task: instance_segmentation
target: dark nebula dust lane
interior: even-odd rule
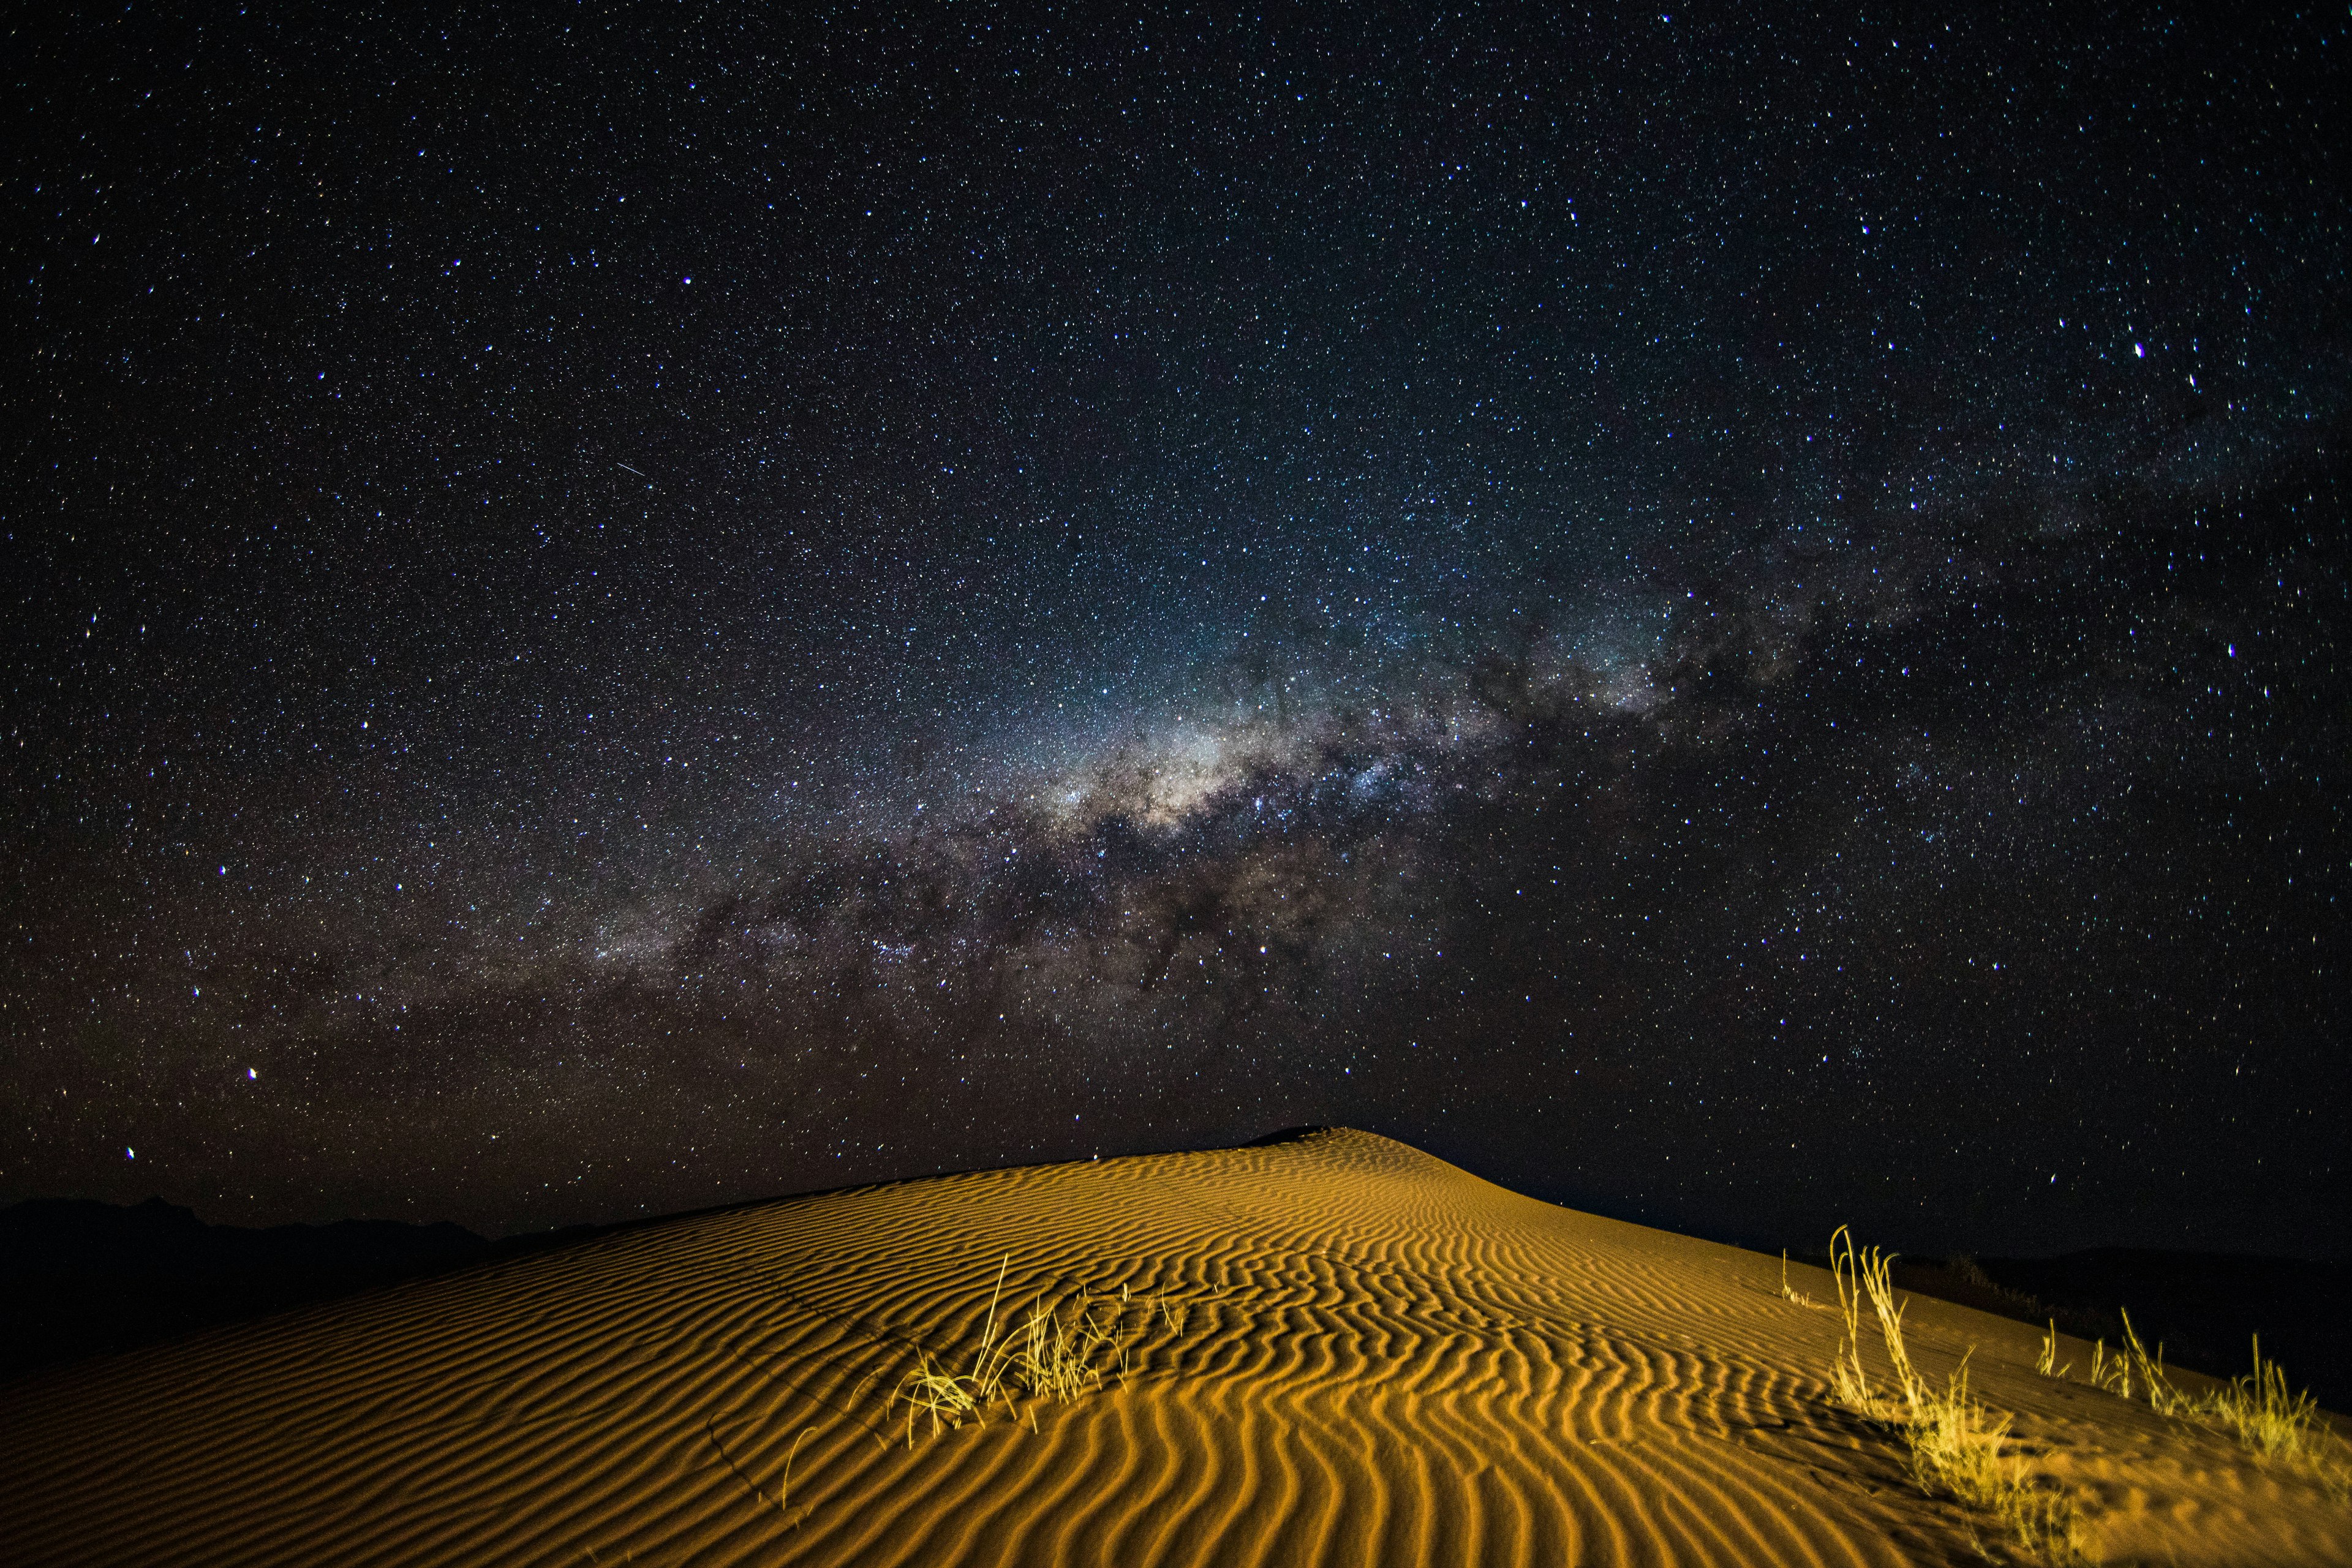
[[[5,167],[5,744],[0,744],[0,1195],[164,1196],[221,1222],[443,1217],[496,1233],[950,1169],[1229,1142],[1305,1122],[1371,1127],[1526,1191],[1627,1216],[1774,1246],[1848,1219],[1900,1246],[2011,1252],[2103,1244],[2341,1253],[2345,1221],[2348,421],[2347,22],[2180,9],[1972,16],[1163,11],[1086,16],[987,6],[678,13],[578,7],[50,15],[15,23],[6,69],[20,136]]]

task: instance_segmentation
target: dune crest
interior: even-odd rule
[[[781,1201],[649,1225],[569,1247],[35,1376],[0,1391],[0,1540],[11,1563],[1938,1563],[2004,1559],[1989,1522],[1908,1484],[1899,1447],[1827,1400],[1838,1315],[1782,1299],[1780,1260],[1533,1202],[1376,1135],[1328,1130],[1245,1148],[981,1173]],[[2309,1480],[2093,1387],[2034,1375],[2040,1339],[2023,1325],[1918,1298],[1906,1323],[1922,1372],[1940,1378],[1974,1345],[1970,1373],[2042,1471],[2074,1492],[2097,1560],[2220,1564],[2352,1563],[2352,1522]],[[1000,1274],[1004,1313],[1085,1289],[1179,1305],[1134,1339],[1127,1373],[1066,1403],[1032,1397],[933,1437],[887,1401],[925,1350],[950,1363],[979,1346]],[[1791,1282],[1816,1301],[1836,1299],[1826,1273],[1800,1268]]]

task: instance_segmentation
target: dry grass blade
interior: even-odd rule
[[[1780,1292],[1782,1299],[1795,1305],[1805,1308],[1811,1308],[1815,1305],[1810,1296],[1792,1288],[1788,1280],[1788,1260],[1785,1247],[1781,1255],[1781,1271]]]
[[[776,1498],[776,1508],[790,1521],[788,1498],[792,1467],[800,1447],[816,1428],[804,1428],[796,1438],[788,1454]]]

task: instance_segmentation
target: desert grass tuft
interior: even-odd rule
[[[1041,1299],[1034,1305],[1024,1327],[1024,1342],[1013,1357],[1013,1376],[1030,1395],[1066,1404],[1114,1376],[1123,1381],[1131,1370],[1135,1345],[1156,1320],[1172,1335],[1181,1334],[1190,1304],[1181,1311],[1160,1292],[1144,1299],[1123,1286],[1117,1300],[1087,1294],[1056,1304]]]
[[[2084,1540],[2079,1510],[2074,1495],[2056,1486],[2038,1484],[2021,1473],[2019,1484],[2005,1490],[1992,1508],[2008,1530],[2025,1556],[2061,1568],[2087,1568],[2093,1560]]]
[[[2003,1452],[2013,1417],[1990,1409],[1969,1393],[1967,1355],[1939,1391],[1911,1363],[1902,1334],[1906,1302],[1897,1302],[1890,1281],[1893,1255],[1856,1248],[1849,1228],[1841,1226],[1832,1236],[1830,1257],[1845,1328],[1830,1379],[1836,1399],[1858,1415],[1899,1429],[1908,1447],[1912,1479],[1925,1493],[1947,1495],[2000,1519],[2020,1549],[2037,1561],[2067,1568],[2086,1561],[2074,1502],[2070,1493],[2035,1479],[2021,1458]],[[1881,1396],[1872,1385],[1861,1351],[1861,1314],[1866,1301],[1876,1318],[1895,1384],[1892,1394]]]
[[[2095,1341],[2090,1377],[2093,1385],[2129,1401],[2137,1394],[2162,1415],[2190,1414],[2195,1402],[2172,1384],[2163,1360],[2161,1342],[2154,1355],[2149,1354],[2125,1310],[2121,1312],[2124,1342],[2116,1355],[2108,1355],[2103,1340]]]
[[[2095,1342],[2091,1380],[2095,1386],[2128,1400],[2137,1395],[2160,1415],[2208,1420],[2231,1431],[2243,1447],[2264,1459],[2282,1461],[2309,1472],[2340,1502],[2352,1500],[2352,1448],[2322,1424],[2315,1401],[2308,1391],[2293,1392],[2279,1363],[2262,1357],[2259,1336],[2252,1336],[2252,1372],[2202,1395],[2191,1395],[2174,1385],[2165,1366],[2162,1345],[2150,1356],[2124,1310],[2124,1343],[2118,1355],[2107,1356],[2103,1342]]]
[[[907,1442],[911,1448],[915,1426],[919,1416],[929,1415],[934,1437],[944,1426],[952,1430],[967,1417],[983,1420],[988,1405],[1000,1400],[1011,1404],[1002,1386],[1012,1351],[1009,1342],[1000,1345],[995,1339],[995,1318],[1011,1256],[1006,1254],[989,1308],[982,1341],[969,1372],[955,1374],[928,1350],[921,1352],[918,1365],[902,1378],[889,1403],[908,1405]]]
[[[1061,1308],[1039,1301],[1032,1309],[1025,1326],[1025,1342],[1015,1356],[1015,1373],[1029,1394],[1067,1404],[1090,1387],[1100,1386],[1108,1371],[1124,1371],[1124,1345],[1118,1342],[1116,1318],[1108,1322],[1097,1320],[1094,1303],[1082,1300],[1071,1306],[1066,1318]],[[1115,1366],[1097,1365],[1097,1352],[1109,1348]]]
[[[2204,1410],[2231,1429],[2244,1447],[2267,1458],[2296,1461],[2317,1458],[2323,1452],[2316,1402],[2307,1390],[2293,1394],[2280,1363],[2262,1357],[2258,1334],[2252,1338],[2253,1372],[2225,1385],[2203,1401]]]
[[[2128,1311],[2119,1310],[2125,1338],[2125,1356],[2136,1366],[2146,1400],[2159,1415],[2171,1415],[2188,1411],[2194,1402],[2172,1384],[2165,1367],[2161,1341],[2153,1358],[2146,1350],[2129,1319]]]
[[[997,1338],[997,1312],[1010,1255],[1006,1257],[991,1302],[981,1344],[969,1372],[956,1374],[928,1352],[900,1383],[890,1403],[908,1405],[908,1444],[912,1447],[914,1426],[924,1415],[930,1417],[933,1436],[969,1418],[983,1420],[991,1405],[1015,1406],[1015,1393],[1066,1404],[1131,1372],[1136,1343],[1156,1321],[1171,1335],[1181,1334],[1191,1306],[1171,1302],[1163,1291],[1143,1298],[1122,1287],[1116,1299],[1086,1292],[1056,1302],[1037,1298],[1019,1331]]]
[[[2230,1429],[2242,1446],[2263,1459],[2293,1466],[2316,1480],[2338,1507],[2352,1504],[2352,1446],[2323,1422],[2315,1398],[2307,1390],[2294,1392],[2280,1363],[2263,1357],[2258,1334],[2252,1339],[2253,1371],[2196,1400],[2180,1399],[2179,1410],[2211,1421]]]
[[[2035,1369],[2040,1375],[2055,1379],[2063,1379],[2071,1370],[2071,1361],[2062,1365],[2057,1363],[2058,1337],[2053,1319],[2052,1319],[2041,1348]]]
[[[1860,1318],[1864,1298],[1858,1283],[1853,1239],[1849,1228],[1842,1226],[1832,1236],[1830,1249],[1830,1266],[1838,1293],[1843,1329],[1838,1351],[1832,1368],[1832,1384],[1836,1401],[1856,1414],[1874,1418],[1883,1413],[1862,1356]]]
[[[2000,1451],[2011,1424],[2011,1416],[1994,1414],[1969,1394],[1966,1356],[1940,1392],[1922,1381],[1909,1409],[1906,1428],[1914,1477],[1924,1490],[1945,1492],[1975,1506],[1989,1506],[1999,1500],[2009,1475]]]
[[[2021,1458],[2003,1452],[2013,1417],[1990,1409],[1969,1394],[1967,1355],[1940,1392],[1923,1383],[1906,1431],[1915,1483],[1930,1495],[1943,1493],[2000,1520],[2017,1546],[2031,1559],[2068,1568],[2087,1563],[2078,1509],[2071,1492],[2036,1480]]]
[[[1858,1254],[1849,1228],[1842,1226],[1832,1237],[1830,1261],[1844,1326],[1838,1359],[1832,1370],[1832,1384],[1841,1403],[1858,1415],[1875,1420],[1900,1422],[1904,1412],[1916,1405],[1920,1389],[1918,1378],[1908,1359],[1900,1330],[1905,1305],[1894,1300],[1890,1271],[1894,1255],[1883,1255],[1876,1247]],[[1861,1312],[1866,1301],[1877,1317],[1896,1382],[1895,1395],[1900,1405],[1876,1394],[1862,1354]]]

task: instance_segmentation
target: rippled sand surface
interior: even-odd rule
[[[1388,1139],[1337,1129],[1274,1145],[985,1173],[799,1198],[657,1223],[557,1251],[58,1371],[0,1391],[0,1559],[17,1563],[321,1563],[1858,1564],[2004,1561],[1994,1524],[1912,1489],[1895,1443],[1829,1405],[1822,1378],[1839,1340],[1837,1314],[1781,1299],[1779,1260],[1529,1201]],[[1979,1394],[2017,1416],[2021,1449],[2079,1497],[2093,1552],[2107,1563],[2311,1564],[2352,1562],[2352,1521],[2299,1474],[2263,1466],[2213,1433],[2031,1371],[2038,1339],[2021,1325],[1920,1300],[1906,1319],[1922,1370],[1939,1378],[1968,1349]],[[1001,1270],[1000,1322],[1079,1290],[1127,1300],[1137,1336],[1125,1375],[1068,1405],[1032,1398],[936,1436],[887,1399],[924,1347],[962,1365],[981,1343]],[[1796,1268],[1792,1284],[1833,1300],[1826,1275]]]

